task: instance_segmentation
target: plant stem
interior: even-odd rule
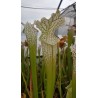
[[[59,86],[60,98],[62,98],[62,94],[61,87],[61,60],[60,55],[61,57],[60,53],[60,49],[58,47],[58,51],[59,63]]]
[[[42,94],[42,98],[44,98],[44,92],[42,88],[41,92]]]
[[[73,72],[72,81],[72,98],[76,98],[76,74],[77,73]]]
[[[29,46],[30,56],[30,60],[32,73],[32,77],[33,87],[34,94],[34,98],[38,98],[38,93],[37,80],[37,70],[36,66],[37,68],[36,63],[36,46],[32,45],[34,46]]]
[[[29,97],[30,98],[30,94],[28,89],[27,86],[26,80],[25,80],[23,72],[22,73],[23,81],[24,81],[27,93],[28,93]]]
[[[55,48],[56,50],[56,45],[52,46],[53,45],[49,45],[45,43],[42,43],[43,52],[45,65],[46,76],[47,80],[46,85],[46,98],[53,98],[54,90],[55,83],[56,71],[56,52]]]
[[[30,98],[33,98],[33,91],[32,80],[32,70],[30,68]]]

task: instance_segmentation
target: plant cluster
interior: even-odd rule
[[[76,65],[75,60],[76,60],[74,43],[74,30],[70,29],[68,32],[67,36],[64,36],[62,40],[58,39],[59,38],[55,36],[54,33],[60,26],[64,24],[65,20],[63,17],[62,18],[58,9],[57,12],[52,14],[50,18],[49,19],[43,18],[42,17],[41,21],[35,21],[34,24],[28,23],[26,23],[24,29],[24,33],[26,34],[27,42],[24,44],[22,44],[21,49],[21,88],[22,98],[76,98],[76,74],[75,67]],[[37,34],[39,29],[42,33],[40,37],[41,44],[42,46],[42,51],[43,55],[40,55],[40,49],[39,47],[37,52]],[[24,45],[27,47],[27,50],[24,56]],[[38,56],[35,55],[38,53]],[[66,43],[66,44],[64,43],[65,41]],[[35,27],[36,24],[36,29]],[[29,50],[29,54],[28,52]]]

